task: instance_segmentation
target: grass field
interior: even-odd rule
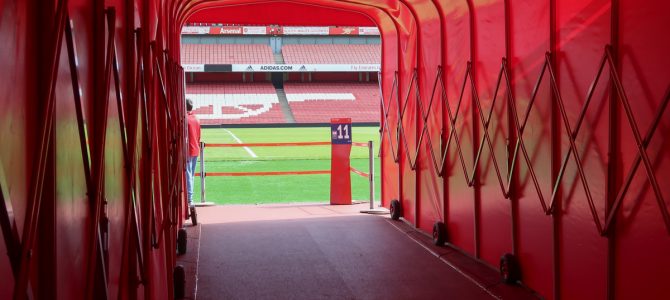
[[[219,204],[253,204],[303,202],[328,202],[330,193],[330,175],[289,175],[279,176],[206,177],[206,200]],[[330,146],[302,146],[292,147],[205,148],[205,162],[206,172],[236,172],[281,171],[330,170]],[[202,141],[206,143],[244,143],[279,142],[303,142],[330,141],[330,129],[326,127],[311,127],[307,128],[264,128],[202,129]],[[379,199],[379,161],[377,157],[379,142],[378,127],[353,127],[352,134],[354,142],[365,142],[373,140],[375,148],[375,177],[376,199]],[[369,187],[367,178],[351,173],[352,199],[369,201]],[[360,171],[368,172],[368,148],[352,147],[351,165]],[[195,177],[194,186],[194,201],[200,202],[200,178]],[[199,163],[197,167],[199,173],[200,167]]]

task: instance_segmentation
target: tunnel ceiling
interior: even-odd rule
[[[245,0],[216,0],[212,1],[202,0],[185,0],[177,2],[177,19],[181,25],[187,22],[233,23],[228,19],[236,21],[234,23],[263,24],[281,23],[285,25],[344,25],[379,26],[381,31],[393,29],[379,25],[378,15],[383,14],[394,19],[402,18],[404,5],[399,1],[338,1],[326,0],[304,1],[270,1],[264,2]],[[231,17],[219,17],[225,11],[226,16],[230,13],[236,13]],[[413,2],[431,2],[426,0],[412,1]],[[249,9],[250,5],[254,9]]]
[[[213,23],[236,24],[260,24],[264,25],[271,24],[291,25],[336,26],[377,26],[367,15],[349,10],[329,7],[325,7],[320,5],[286,2],[272,2],[270,3],[258,3],[220,7],[204,9],[198,11],[188,18],[187,23]]]

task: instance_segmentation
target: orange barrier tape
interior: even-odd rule
[[[368,143],[362,143],[354,142],[353,141],[352,146],[365,147],[367,148],[368,147]]]
[[[289,143],[257,143],[235,144],[225,144],[205,143],[205,147],[271,147],[294,146],[318,146],[331,145],[331,142],[291,142]]]
[[[350,167],[351,172],[352,172],[363,177],[369,177],[369,174],[367,173],[362,172],[352,167]]]
[[[265,176],[269,176],[290,175],[314,175],[325,174],[329,174],[332,172],[329,170],[317,170],[315,171],[284,171],[262,172],[205,172],[206,176]],[[196,173],[195,176],[200,176],[200,173]]]

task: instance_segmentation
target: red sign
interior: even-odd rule
[[[350,156],[352,144],[351,133],[351,118],[331,118],[331,176],[330,199],[331,205],[338,204],[348,205],[352,204],[350,169],[351,171]]]
[[[267,31],[269,34],[280,35],[282,34],[282,27],[280,26],[268,26],[267,29]]]
[[[210,27],[210,34],[214,34],[214,35],[218,34],[225,35],[241,35],[243,34],[243,30],[241,26],[224,26],[222,27]]]
[[[358,35],[359,33],[358,27],[331,27],[329,30],[329,34],[332,35]]]

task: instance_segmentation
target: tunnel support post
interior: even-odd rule
[[[192,203],[196,206],[211,206],[215,203],[206,201],[206,178],[207,176],[205,164],[205,151],[206,143],[201,141],[200,146],[200,153],[199,157],[200,163],[200,186],[201,190],[200,191],[201,199],[200,203]]]
[[[552,220],[552,272],[553,278],[552,285],[553,295],[554,299],[561,299],[561,282],[560,278],[561,266],[560,251],[561,221],[560,214],[556,213],[562,209],[562,206],[559,200],[554,209],[549,210]],[[550,89],[551,111],[551,127],[551,155],[551,184],[554,185],[558,177],[558,171],[560,167],[560,145],[561,139],[558,118],[555,89]],[[554,53],[558,53],[557,20],[557,5],[556,0],[550,0],[549,7],[549,33],[550,53],[547,61],[554,70],[557,65],[557,60]],[[560,84],[557,80],[556,85]],[[558,192],[560,197],[560,189]]]
[[[386,214],[390,211],[383,207],[383,203],[380,198],[380,204],[376,209],[374,204],[375,200],[375,196],[374,173],[375,175],[374,166],[374,159],[375,157],[374,152],[373,141],[368,141],[367,145],[369,152],[369,171],[367,175],[369,182],[369,192],[370,196],[369,203],[369,209],[365,209],[360,211],[361,213],[374,214]],[[383,131],[381,137],[383,139]],[[380,141],[381,144],[381,138]]]
[[[606,204],[606,213],[605,218],[609,219],[611,214],[617,214],[617,210],[612,210],[616,201],[617,193],[620,187],[618,184],[622,180],[620,172],[620,163],[621,159],[620,148],[621,124],[619,118],[620,113],[617,100],[618,95],[615,84],[610,84],[609,95],[609,109],[608,150]],[[611,300],[615,300],[616,286],[616,230],[605,230],[605,236],[607,239],[607,262],[606,299]],[[610,69],[610,82],[613,82],[615,75],[620,75],[617,70],[620,70],[619,51],[619,10],[620,4],[618,0],[611,0],[610,43],[611,45],[613,64],[617,69]],[[613,216],[613,220],[616,220],[616,216]]]
[[[374,185],[374,158],[373,141],[368,141],[369,159],[369,173],[368,177],[369,181],[370,201],[370,210],[374,209],[375,186]]]
[[[206,194],[205,189],[205,176],[206,178],[205,170],[205,166],[204,153],[205,143],[201,141],[200,154],[200,177],[201,197],[201,204],[205,204],[205,198]]]
[[[52,56],[49,56],[49,65],[43,68],[47,73],[42,90],[44,102],[40,103],[43,108],[40,116],[43,121],[35,133],[38,141],[34,159],[36,167],[30,179],[30,194],[27,200],[27,210],[24,223],[22,238],[20,243],[21,249],[18,264],[19,266],[14,285],[14,299],[27,299],[30,293],[28,289],[30,270],[30,260],[36,237],[37,221],[40,211],[41,201],[44,196],[43,187],[45,181],[46,165],[47,156],[50,150],[50,141],[55,111],[55,99],[54,92],[57,80],[58,61],[60,54],[63,29],[61,29],[65,21],[65,2],[59,1],[54,20],[53,38],[50,42]]]

